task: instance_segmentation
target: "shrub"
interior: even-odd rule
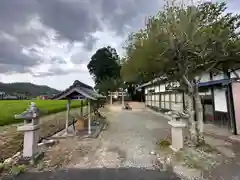
[[[161,148],[169,147],[171,144],[168,140],[160,140],[159,145]]]

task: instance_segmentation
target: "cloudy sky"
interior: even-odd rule
[[[47,85],[62,90],[66,88],[70,85],[77,79],[92,86],[93,82],[89,74],[86,66],[88,63],[92,54],[99,48],[110,45],[115,48],[120,55],[123,53],[122,47],[127,35],[143,26],[145,17],[154,14],[163,6],[165,0],[63,0],[0,0],[0,82],[31,82],[37,84]],[[229,11],[240,12],[240,4],[239,0],[229,0]]]

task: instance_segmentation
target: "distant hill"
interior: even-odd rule
[[[1,83],[0,81],[0,92],[4,92],[8,94],[17,95],[24,95],[30,97],[35,97],[41,95],[50,95],[59,93],[60,91],[56,89],[43,85],[38,85],[30,83],[21,82],[11,83]]]

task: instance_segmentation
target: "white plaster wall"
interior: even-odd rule
[[[153,106],[156,106],[156,95],[153,95]]]
[[[155,92],[159,92],[159,85],[156,85],[155,88]]]
[[[152,101],[152,106],[155,107],[155,101]]]
[[[145,90],[145,94],[149,93],[148,92],[148,88],[146,86]]]
[[[165,92],[165,84],[161,84],[160,87],[160,92]]]
[[[170,109],[170,103],[169,102],[165,102],[165,109]]]
[[[164,107],[165,103],[163,102],[161,102],[161,108],[164,109],[165,109],[165,105]]]
[[[219,74],[213,76],[213,80],[217,80],[224,79],[224,74],[223,73],[219,73]]]
[[[175,101],[176,99],[176,98],[175,94],[171,94],[171,101]]]
[[[148,89],[148,91],[153,90],[151,89],[155,89],[151,86],[149,86]]]
[[[178,93],[177,95],[176,93],[176,101],[178,102],[182,102],[183,100],[183,94],[182,93]]]
[[[214,99],[215,111],[227,112],[227,101],[226,97],[225,90],[221,89],[214,89]]]
[[[169,94],[165,94],[165,101],[169,101],[170,99],[170,95]]]
[[[201,78],[200,82],[206,82],[210,81],[210,73],[207,73],[203,74],[203,76]]]
[[[231,74],[231,78],[237,78],[235,74],[232,72],[231,72],[230,76]],[[240,70],[236,70],[235,72],[240,76]]]

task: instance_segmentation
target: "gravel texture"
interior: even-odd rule
[[[84,157],[85,159],[78,161],[81,162],[73,167],[83,167],[88,163],[88,168],[103,167],[111,168],[124,167],[129,167],[142,168],[153,169],[153,163],[156,157],[149,153],[154,150],[156,146],[156,142],[160,139],[167,137],[169,134],[169,127],[166,119],[162,119],[150,113],[145,111],[139,112],[123,111],[119,111],[114,113],[111,117],[109,129],[101,135],[98,145],[94,154],[88,158]]]
[[[98,139],[87,139],[82,141],[81,144],[91,145],[91,148],[86,155],[77,157],[67,166],[61,170],[50,172],[26,173],[14,179],[23,180],[33,179],[38,180],[45,179],[61,180],[66,179],[73,180],[77,179],[92,180],[102,179],[103,180],[126,179],[130,180],[133,179],[146,179],[150,180],[155,179],[179,179],[173,172],[161,172],[155,169],[154,168],[156,156],[151,155],[151,151],[154,151],[157,141],[166,137],[169,136],[170,130],[166,119],[162,118],[144,110],[136,112],[132,111],[121,111],[112,113],[108,116],[109,126],[107,130],[102,132]]]

